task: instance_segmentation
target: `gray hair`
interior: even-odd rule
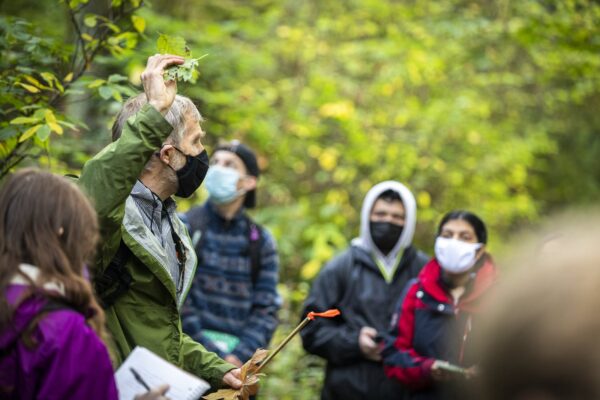
[[[192,117],[201,122],[204,120],[194,103],[188,98],[184,96],[176,95],[175,99],[165,117],[173,129],[168,138],[172,140],[175,144],[179,144],[182,140],[185,129],[186,114],[191,113]],[[129,99],[123,106],[116,118],[112,128],[112,140],[113,142],[120,138],[122,133],[123,128],[129,118],[137,114],[147,102],[146,93],[142,93]]]

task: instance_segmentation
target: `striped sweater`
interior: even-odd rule
[[[206,226],[200,249],[197,245],[198,265],[192,286],[182,312],[183,331],[221,357],[231,353],[243,362],[247,361],[257,348],[266,348],[277,326],[277,312],[281,305],[281,301],[276,289],[278,278],[278,259],[274,238],[261,226],[262,243],[260,251],[260,267],[257,281],[254,285],[251,278],[251,264],[249,254],[248,221],[242,208],[229,222],[219,215],[214,204],[208,202],[203,205],[206,218]],[[240,340],[230,353],[218,346],[207,330],[220,332],[235,336]],[[190,232],[191,237],[197,237],[199,233]]]

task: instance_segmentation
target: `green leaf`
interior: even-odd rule
[[[49,136],[51,132],[51,130],[50,126],[46,125],[42,125],[37,132],[37,136],[39,140],[45,141]]]
[[[24,125],[36,123],[40,121],[40,118],[32,117],[18,117],[10,121],[10,124],[15,125]]]
[[[13,127],[8,126],[0,130],[0,141],[4,141],[19,134],[19,131]]]
[[[113,87],[112,90],[112,97],[117,101],[121,103],[123,102],[123,98],[119,90],[115,87]]]
[[[182,81],[186,82],[195,80],[197,72],[196,70],[199,63],[199,60],[207,56],[209,54],[206,54],[198,58],[190,58],[186,59],[184,63],[180,65],[170,66],[165,72],[165,80],[173,80]]]
[[[145,19],[139,16],[133,15],[132,14],[131,19],[132,23],[137,32],[142,33],[145,31],[146,23]]]
[[[99,88],[99,94],[103,99],[107,100],[111,98],[113,94],[113,90],[111,87],[107,86],[103,86]]]
[[[87,14],[84,18],[84,25],[91,28],[95,27],[97,23],[97,16],[93,14]]]
[[[191,52],[186,45],[186,42],[184,38],[179,36],[169,36],[161,33],[157,41],[157,48],[159,53],[164,54],[169,54],[187,57],[191,56]]]
[[[104,25],[114,32],[115,33],[120,33],[121,31],[121,29],[116,25],[110,22],[106,22],[102,25]]]
[[[122,75],[118,74],[113,74],[109,76],[108,81],[108,82],[113,83],[124,82],[128,81],[128,78]]]

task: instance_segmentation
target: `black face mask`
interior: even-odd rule
[[[191,196],[196,191],[203,181],[209,168],[209,159],[206,150],[204,150],[196,156],[192,156],[186,155],[177,148],[175,149],[186,156],[186,163],[184,167],[176,171],[175,170],[178,180],[178,189],[175,195],[177,196],[186,198]]]
[[[398,225],[388,222],[376,222],[370,221],[370,231],[372,239],[374,243],[385,256],[391,251],[398,241],[403,230],[404,225]]]

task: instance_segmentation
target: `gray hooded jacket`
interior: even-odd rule
[[[416,277],[430,257],[411,246],[416,222],[416,207],[413,195],[404,185],[394,181],[385,181],[373,187],[366,196],[362,208],[360,236],[352,241],[352,245],[328,263],[313,283],[309,296],[306,300],[303,315],[310,311],[321,311],[332,308],[340,308],[341,316],[331,319],[315,319],[301,332],[304,348],[309,352],[327,359],[327,369],[321,400],[340,399],[358,400],[375,399],[382,400],[403,399],[406,392],[400,384],[386,378],[381,363],[367,360],[360,351],[358,341],[359,333],[362,327],[369,326],[383,334],[389,329],[390,319],[408,281]],[[405,224],[402,235],[388,256],[384,256],[373,243],[369,228],[369,218],[371,209],[378,196],[389,188],[400,194],[406,211]]]

